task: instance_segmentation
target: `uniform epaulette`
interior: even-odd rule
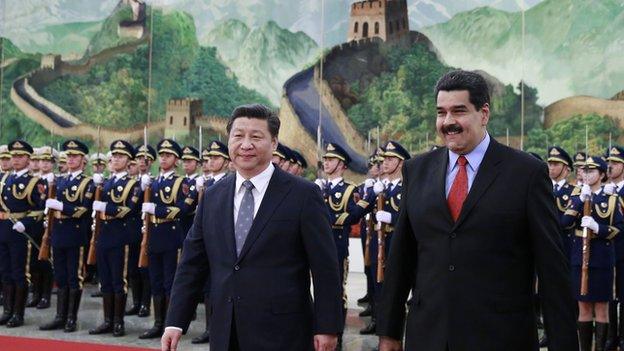
[[[581,193],[581,186],[575,186],[571,194],[571,196],[579,196]]]

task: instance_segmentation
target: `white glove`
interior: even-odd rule
[[[364,188],[365,190],[373,186],[375,182],[375,180],[371,178],[369,178],[365,180],[364,184]]]
[[[24,225],[20,220],[13,225],[12,229],[20,233],[24,233],[26,228],[25,227]]]
[[[598,224],[594,219],[593,217],[589,216],[583,216],[581,222],[581,227],[590,229],[593,233],[598,233],[599,229],[599,225]]]
[[[148,174],[143,174],[141,177],[141,187],[142,191],[145,191],[146,188],[151,185],[152,181],[152,179],[150,175]]]
[[[617,187],[616,186],[614,183],[608,183],[604,186],[603,190],[605,194],[609,195],[613,195],[616,191]]]
[[[92,177],[93,181],[96,186],[101,184],[105,181],[104,180],[103,174],[99,173],[94,173]]]
[[[94,201],[92,207],[94,211],[103,212],[107,211],[106,210],[107,202],[98,201]]]
[[[148,202],[150,203],[143,203],[142,208],[142,212],[154,215],[155,214],[155,210],[156,204],[154,203]]]
[[[201,176],[200,176],[195,179],[195,185],[197,189],[202,188],[203,190],[204,184],[204,178]]]
[[[379,222],[390,224],[391,222],[391,213],[385,211],[379,210],[376,213],[376,220]]]
[[[581,189],[580,199],[583,203],[584,202],[591,199],[591,196],[592,192],[590,186],[586,184],[584,184]]]
[[[63,202],[59,201],[55,199],[47,199],[45,205],[46,208],[54,210],[61,211],[63,210]]]
[[[48,186],[49,185],[53,183],[54,183],[55,178],[54,173],[49,173],[44,176],[41,177],[47,182]]]
[[[380,181],[378,181],[374,184],[373,189],[374,192],[376,196],[377,195],[382,192],[385,188],[384,183]]]
[[[322,190],[324,190],[326,183],[326,181],[327,180],[318,178],[313,182]]]

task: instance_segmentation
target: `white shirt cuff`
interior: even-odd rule
[[[180,332],[183,332],[183,329],[178,327],[173,326],[169,326],[165,328],[165,331],[169,329],[174,330],[176,330]]]

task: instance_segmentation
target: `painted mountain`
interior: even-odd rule
[[[522,54],[522,26],[521,13],[510,13],[486,7],[479,8],[456,15],[448,22],[423,29],[424,33],[430,38],[448,64],[468,69],[483,69],[507,83],[518,83],[523,75],[528,83],[539,88],[541,104],[547,104],[572,95],[589,95],[608,98],[621,91],[624,74],[624,3],[620,0],[547,0],[529,9],[525,15],[526,27],[525,55]]]

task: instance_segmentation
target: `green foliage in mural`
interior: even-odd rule
[[[586,125],[588,130],[588,143],[590,155],[603,155],[609,146],[609,136],[611,136],[612,143],[617,144],[616,140],[623,134],[617,122],[613,119],[607,116],[591,115],[577,115],[563,121],[558,122],[548,129],[536,128],[528,132],[526,146],[526,150],[543,155],[547,154],[547,147],[554,145],[561,146],[572,155],[576,152],[585,149],[585,137]]]
[[[380,126],[383,139],[395,139],[406,145],[427,147],[424,143],[429,133],[429,140],[433,142],[435,126],[435,98],[433,89],[438,78],[452,69],[439,61],[435,54],[422,44],[415,44],[408,48],[393,47],[386,55],[390,70],[377,77],[362,91],[358,91],[359,84],[355,84],[351,89],[358,95],[359,103],[348,109],[348,115],[362,134],[366,135],[368,131]],[[520,134],[520,96],[513,86],[490,81],[490,85],[496,85],[491,102],[491,115],[488,130],[494,136],[501,136],[506,134],[508,128],[511,135]],[[525,129],[529,130],[540,125],[541,108],[537,104],[537,90],[525,85]]]

